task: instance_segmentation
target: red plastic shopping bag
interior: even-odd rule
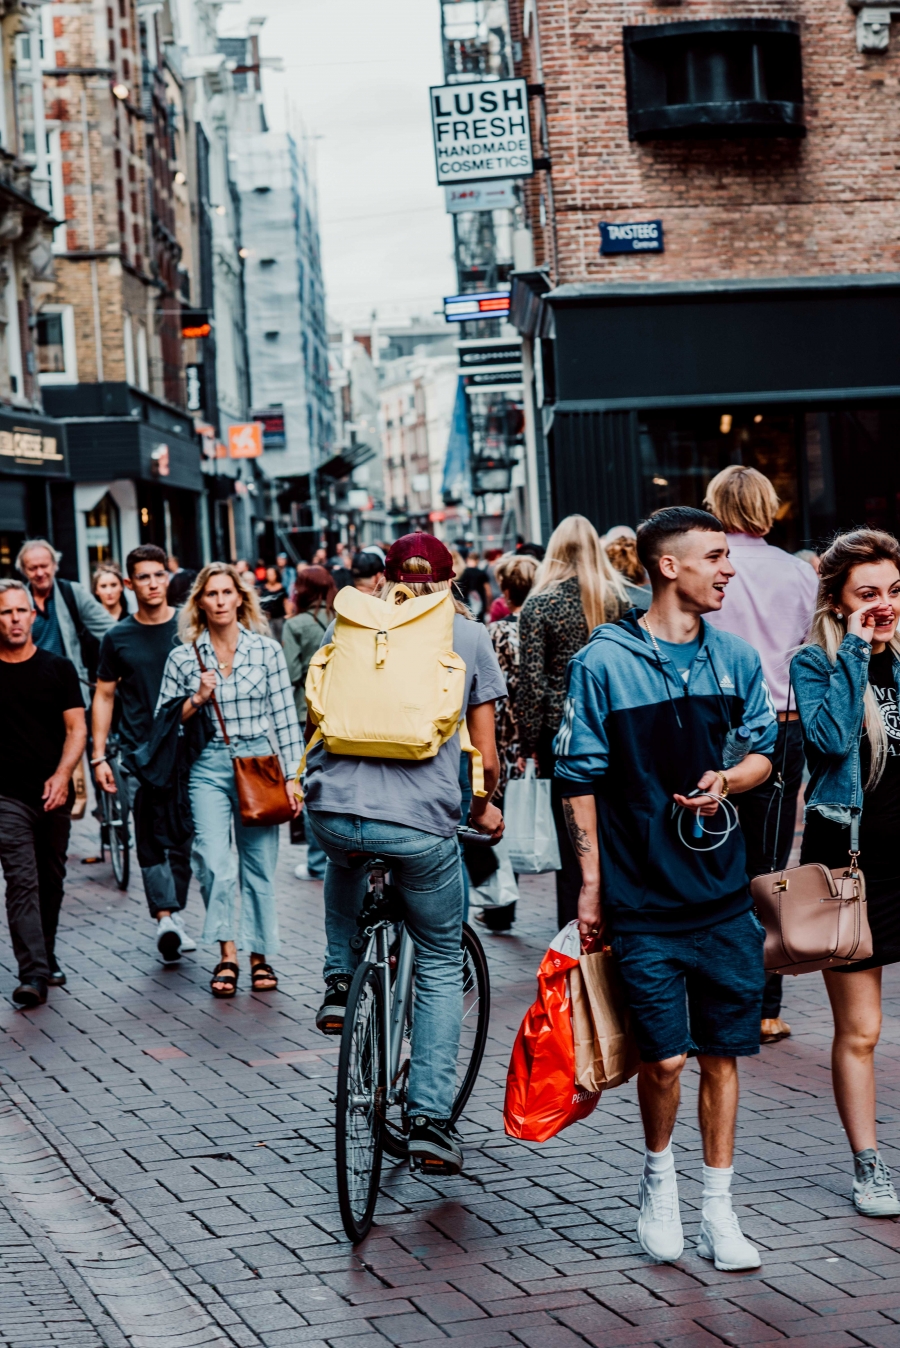
[[[504,1111],[505,1130],[508,1135],[526,1140],[546,1141],[577,1120],[587,1117],[596,1107],[601,1092],[586,1091],[575,1083],[575,1053],[568,979],[569,970],[577,969],[580,950],[577,923],[570,923],[554,940],[538,971],[538,996],[524,1018],[514,1045],[508,1071]]]

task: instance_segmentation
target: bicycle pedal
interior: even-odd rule
[[[448,1164],[439,1159],[412,1153],[409,1157],[409,1172],[439,1176],[454,1176],[460,1173],[459,1168]]]

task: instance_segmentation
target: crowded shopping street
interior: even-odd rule
[[[651,1262],[636,1243],[634,1174],[644,1152],[634,1082],[604,1095],[594,1115],[541,1146],[504,1136],[502,1107],[510,1044],[535,991],[534,973],[555,930],[552,876],[523,877],[516,934],[486,937],[493,996],[489,1044],[474,1096],[460,1123],[467,1159],[463,1176],[428,1182],[386,1162],[375,1227],[355,1251],[342,1232],[335,1191],[333,1092],[338,1041],[322,1039],[314,1025],[323,944],[321,883],[294,879],[295,849],[282,845],[276,886],[284,941],[278,993],[253,995],[245,983],[228,1004],[208,996],[209,956],[193,955],[165,968],[147,938],[140,878],[121,894],[107,865],[82,865],[97,850],[94,820],[75,825],[58,948],[69,982],[33,1013],[4,1009],[0,1068],[0,1342],[18,1347],[111,1345],[374,1348],[459,1339],[468,1348],[629,1348],[634,1345],[686,1348],[801,1342],[809,1348],[891,1347],[900,1342],[900,1226],[856,1214],[847,1199],[846,1144],[832,1099],[828,1063],[831,1026],[820,978],[786,979],[785,1010],[794,1034],[743,1063],[734,1196],[744,1230],[761,1250],[759,1271],[720,1274],[691,1249],[699,1220],[699,1144],[694,1107],[696,1074],[689,1069],[676,1139],[688,1249],[675,1266]],[[880,1136],[892,1160],[900,1137],[900,974],[885,970],[885,1025],[878,1054]],[[202,907],[193,887],[185,926],[198,934]],[[1,976],[9,985],[15,970],[4,947]]]

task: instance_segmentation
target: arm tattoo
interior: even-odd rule
[[[576,823],[573,807],[569,798],[563,798],[563,809],[568,832],[576,853],[580,856],[587,855],[591,850],[591,844],[587,833]]]

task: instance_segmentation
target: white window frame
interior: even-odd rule
[[[63,348],[65,367],[62,372],[45,372],[36,374],[40,386],[50,385],[73,384],[78,382],[77,357],[74,316],[74,307],[70,305],[46,304],[41,309],[41,313],[62,315]]]
[[[145,392],[150,392],[149,358],[148,337],[145,325],[139,321],[137,331],[137,375],[138,387]]]
[[[123,319],[123,339],[126,382],[132,386],[136,386],[136,379],[135,356],[132,319],[130,313],[125,313]]]
[[[50,185],[50,207],[53,217],[63,222],[65,217],[65,196],[62,169],[61,130],[58,122],[50,121],[45,123],[46,129],[46,149],[48,174]],[[53,232],[52,251],[57,254],[67,250],[67,225],[61,222]]]

